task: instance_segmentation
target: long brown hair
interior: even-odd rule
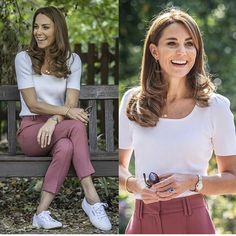
[[[50,68],[50,72],[54,75],[59,78],[67,78],[70,73],[71,73],[67,65],[67,61],[71,55],[71,51],[69,43],[68,35],[68,31],[64,15],[56,8],[52,6],[40,8],[36,11],[33,17],[32,28],[32,35],[30,44],[27,51],[32,61],[32,66],[35,73],[41,75],[41,69],[44,62],[45,53],[45,49],[40,49],[38,46],[33,33],[35,21],[38,14],[43,14],[50,18],[54,22],[55,36],[55,42],[49,46],[50,60],[48,67]]]
[[[184,25],[192,37],[195,48],[196,46],[197,53],[195,63],[193,67],[187,75],[187,84],[190,91],[197,104],[202,107],[208,106],[208,102],[210,95],[214,90],[214,86],[205,70],[205,55],[202,37],[197,24],[191,16],[181,10],[175,8],[171,8],[161,13],[152,21],[149,29],[146,35],[142,60],[140,82],[141,87],[132,96],[127,107],[127,115],[129,119],[136,122],[143,127],[155,127],[161,116],[163,108],[165,104],[165,99],[167,95],[168,87],[167,81],[163,79],[159,62],[156,62],[149,49],[149,45],[152,43],[157,45],[162,35],[163,30],[171,24],[175,23],[179,23]]]

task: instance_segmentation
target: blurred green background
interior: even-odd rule
[[[231,102],[231,108],[235,116],[236,113],[236,20],[236,0],[192,0],[188,1],[180,0],[171,1],[161,0],[120,0],[119,4],[120,12],[120,79],[119,84],[120,98],[127,89],[134,86],[139,85],[139,78],[141,59],[145,34],[150,21],[155,15],[168,6],[176,6],[186,11],[195,18],[203,34],[203,38],[205,43],[205,49],[208,59],[207,64],[208,70],[212,75],[212,80],[217,86],[217,92],[229,98]],[[236,233],[236,197],[232,195],[230,196],[214,196],[208,197],[208,201],[211,211],[213,220],[216,226],[217,233]],[[120,191],[120,233],[123,233],[127,223],[131,215],[134,201],[133,196],[124,191]],[[214,156],[210,162],[209,174],[213,174],[217,172]],[[134,164],[132,159],[130,168],[132,173],[134,173]]]

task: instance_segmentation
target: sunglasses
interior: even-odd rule
[[[151,186],[159,182],[160,181],[158,175],[156,173],[152,172],[151,171],[148,177],[148,179],[146,179],[146,175],[144,172],[143,175],[145,183],[148,188],[149,188],[153,187]]]
[[[91,113],[93,107],[92,106],[88,106],[87,109],[86,107],[84,111],[88,113],[88,114]]]

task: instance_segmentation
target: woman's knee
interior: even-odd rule
[[[67,159],[72,158],[73,150],[73,145],[70,139],[66,138],[61,138],[63,139],[58,140],[54,147],[52,151],[53,156],[60,153],[62,155],[57,155],[61,158],[59,159],[65,159],[63,158]]]
[[[71,124],[72,122],[71,126],[72,128],[77,130],[81,132],[86,132],[86,126],[82,121],[78,120],[71,120]]]

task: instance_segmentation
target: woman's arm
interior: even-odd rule
[[[65,106],[68,107],[75,108],[79,105],[78,104],[79,99],[80,91],[75,89],[67,88],[66,95]],[[65,116],[61,115],[56,115],[52,116],[55,117],[58,121],[59,122],[63,121],[65,118]]]
[[[25,88],[27,89],[22,89],[20,90],[24,100],[27,105],[29,109],[32,113],[41,114],[53,115],[57,114],[62,115],[66,115],[66,112],[68,108],[65,106],[57,106],[51,105],[47,103],[38,101],[36,92],[34,88]]]
[[[134,177],[130,178],[128,177],[132,176],[128,169],[131,157],[133,151],[130,149],[119,149],[119,183],[122,188],[127,188],[124,190],[127,190],[132,193],[138,193],[142,196],[141,197],[145,204],[148,204],[159,201],[160,199],[156,193],[156,192],[149,189],[141,184],[142,181],[139,180]]]
[[[135,177],[130,178],[129,177],[133,175],[129,172],[129,165],[133,150],[131,149],[119,149],[119,181],[120,187],[124,189],[125,190],[129,189],[129,191],[134,193],[136,192],[140,192],[140,190],[141,190]],[[126,185],[125,187],[125,183],[126,181]],[[128,177],[129,179],[127,180]]]
[[[217,156],[216,158],[218,169],[219,174],[218,174],[214,176],[203,176],[203,187],[201,191],[202,194],[209,195],[214,195],[231,194],[236,193],[236,155],[232,156]]]
[[[202,176],[203,187],[200,192],[205,195],[216,195],[231,194],[236,193],[236,155],[231,156],[217,156],[216,159],[219,173],[215,175],[211,176]],[[179,195],[188,190],[194,190],[196,186],[198,180],[197,175],[191,174],[184,174],[175,173],[171,174],[160,175],[161,182],[156,184],[151,187],[156,191],[157,191],[159,196],[166,199],[173,198]],[[172,188],[172,189],[176,190],[170,194],[168,194],[168,190]]]
[[[41,102],[37,101],[37,96],[34,88],[29,88],[25,89],[20,90],[22,94],[24,100],[32,113],[40,114],[55,115],[67,116],[71,119],[80,120],[85,123],[87,123],[89,119],[88,120],[88,115],[83,109],[77,108],[76,108],[78,101],[79,96],[79,92],[74,89],[67,89],[66,100],[65,105],[63,106],[58,106],[47,104],[49,103]],[[62,120],[61,116],[60,119]]]

